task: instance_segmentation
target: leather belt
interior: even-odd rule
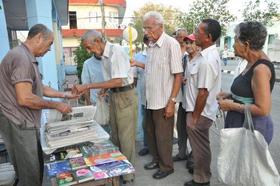
[[[120,92],[124,92],[130,90],[134,88],[134,84],[132,84],[122,87],[111,88],[110,90],[115,93]]]

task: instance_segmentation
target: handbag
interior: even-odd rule
[[[222,129],[220,132],[220,148],[218,156],[217,164],[218,174],[218,178],[222,183],[230,185],[243,186],[279,186],[280,179],[278,171],[275,165],[270,153],[268,149],[268,145],[263,136],[260,132],[254,129],[251,113],[247,105],[245,105],[245,119],[242,128],[232,128]]]

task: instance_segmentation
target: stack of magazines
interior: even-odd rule
[[[97,123],[93,119],[94,113],[96,108],[92,106],[85,106],[81,107],[73,107],[72,112],[66,115],[62,115],[62,114],[55,110],[50,110],[47,118],[47,122],[44,126],[42,124],[41,133],[45,135],[41,135],[42,147],[43,151],[47,154],[49,154],[55,150],[55,149],[71,145],[88,141],[97,142],[101,142],[109,139],[108,133]]]
[[[98,143],[85,142],[80,144],[72,145],[68,147],[61,148],[55,152],[45,158],[46,165],[49,178],[50,177],[56,177],[57,183],[59,186],[70,185],[84,182],[90,180],[98,180],[127,174],[135,172],[134,168],[124,155],[119,151],[117,147],[112,144],[108,139],[106,141]]]

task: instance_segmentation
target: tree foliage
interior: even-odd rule
[[[178,16],[177,23],[182,27],[187,29],[189,33],[192,33],[200,22],[204,19],[209,18],[215,19],[219,21],[221,25],[222,29],[222,33],[224,34],[229,23],[235,20],[237,18],[236,17],[232,15],[229,11],[227,7],[227,2],[228,4],[229,0],[198,0],[193,2],[192,6],[191,4],[190,6],[190,10],[186,13],[182,13],[182,14]]]
[[[245,7],[242,13],[245,22],[246,21],[252,20],[254,21],[258,21],[262,23],[267,26],[272,26],[273,24],[273,18],[279,18],[278,5],[274,2],[267,0],[262,0],[264,1],[258,0],[251,0],[247,2]]]
[[[171,7],[167,7],[163,5],[150,3],[148,3],[136,11],[134,11],[133,25],[136,29],[138,33],[138,37],[136,41],[136,43],[142,43],[144,33],[143,32],[143,18],[144,14],[150,11],[156,11],[162,14],[163,17],[165,22],[164,26],[165,30],[166,33],[171,35],[175,30],[176,27],[175,20],[178,15],[179,10],[176,9]]]
[[[84,62],[86,60],[92,56],[92,55],[88,53],[84,47],[80,44],[79,48],[77,48],[74,52],[74,60],[77,65],[77,73],[80,83],[81,81],[81,75]]]

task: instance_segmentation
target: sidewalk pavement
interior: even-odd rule
[[[185,168],[186,162],[187,161],[174,162],[174,173],[170,175],[165,178],[158,180],[152,178],[152,174],[157,171],[155,170],[145,170],[144,168],[144,164],[151,161],[152,159],[153,158],[149,155],[143,156],[142,157],[137,154],[136,159],[136,177],[134,183],[130,184],[126,184],[125,186],[183,186],[185,182],[191,180],[192,176],[187,172],[189,171]],[[217,133],[218,129],[213,125],[210,130],[210,137],[212,156],[212,162],[211,167],[212,173],[211,186],[224,186],[224,184],[219,183],[218,179],[217,178],[217,166],[216,164],[217,160],[218,148],[218,144],[219,138]],[[178,145],[176,144],[174,145],[173,146],[173,155],[176,155],[178,151]],[[140,142],[137,142],[137,152],[141,149],[142,145]]]

